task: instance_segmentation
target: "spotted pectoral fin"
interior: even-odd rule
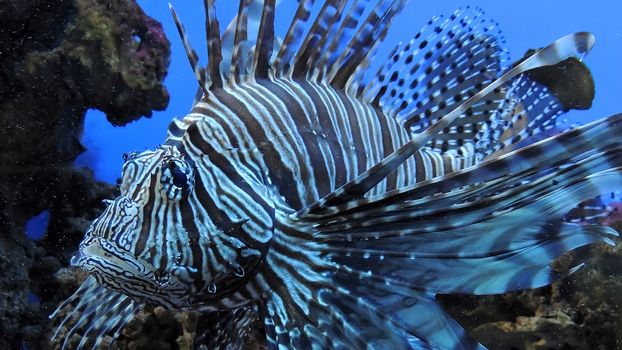
[[[61,323],[57,326],[51,342],[61,349],[73,349],[98,348],[105,338],[109,336],[115,341],[126,324],[130,321],[140,307],[128,297],[122,294],[99,286],[94,277],[88,277],[75,293],[57,308],[57,310],[49,317],[54,320],[62,316]],[[79,335],[79,342],[76,344],[71,342],[75,335]],[[71,307],[71,311],[67,311],[67,307]]]

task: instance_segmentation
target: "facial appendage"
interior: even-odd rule
[[[125,163],[121,185],[121,196],[111,202],[99,218],[93,222],[79,248],[79,253],[71,262],[93,275],[102,286],[124,293],[139,302],[153,303],[169,309],[192,309],[203,308],[213,300],[224,297],[247,279],[263,258],[267,246],[257,247],[257,242],[250,239],[246,231],[258,225],[250,225],[246,229],[247,220],[229,217],[216,207],[205,208],[220,201],[209,195],[220,191],[205,190],[205,185],[211,185],[197,169],[197,164],[175,148],[169,147],[130,156]],[[215,212],[219,217],[213,218]]]

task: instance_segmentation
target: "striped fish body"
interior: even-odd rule
[[[197,326],[196,349],[241,347],[254,321],[262,322],[269,348],[333,348],[418,349],[481,348],[434,300],[437,293],[493,294],[547,285],[577,270],[553,271],[548,264],[565,252],[593,242],[612,243],[613,229],[593,223],[577,224],[565,216],[575,205],[621,184],[622,150],[614,136],[622,132],[622,116],[614,116],[510,152],[506,149],[556,124],[556,119],[567,107],[548,89],[523,73],[587,54],[594,43],[590,33],[568,35],[504,71],[505,53],[496,23],[485,19],[480,9],[462,8],[447,18],[435,17],[410,41],[399,45],[373,77],[365,76],[377,43],[382,41],[393,17],[402,9],[405,1],[324,1],[313,24],[307,26],[315,0],[301,0],[289,30],[281,42],[273,35],[275,1],[241,0],[239,14],[221,37],[212,0],[205,0],[209,64],[202,68],[174,11],[175,19],[199,85],[198,98],[188,116],[171,124],[166,142],[156,150],[129,155],[122,171],[121,194],[90,227],[73,263],[92,275],[58,310],[71,306],[78,317],[65,316],[57,330],[69,329],[61,347],[68,348],[68,339],[82,329],[84,337],[77,348],[83,348],[91,335],[98,345],[106,334],[117,337],[142,303],[154,303],[172,310],[195,310],[207,315]],[[257,31],[256,41],[248,35]]]
[[[217,144],[223,152],[223,157],[237,165],[224,165],[231,168],[244,167],[257,178],[272,185],[273,201],[283,200],[283,210],[292,212],[302,209],[333,191],[367,170],[410,140],[411,136],[394,117],[386,115],[381,109],[374,107],[329,86],[302,81],[280,79],[275,81],[261,81],[225,91],[214,90],[209,99],[198,103],[188,117],[186,124],[196,123],[203,137]],[[467,159],[440,154],[423,148],[398,168],[395,173],[382,181],[368,195],[375,195],[438,176],[470,165]],[[193,147],[186,144],[198,140],[191,132],[184,137],[184,148]],[[181,132],[185,122],[181,122],[177,133]]]

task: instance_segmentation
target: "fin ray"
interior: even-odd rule
[[[274,14],[276,5],[274,0],[264,0],[264,8],[263,6],[261,21],[258,33],[257,45],[256,45],[253,63],[253,70],[255,78],[264,79],[268,78],[270,67],[270,62],[272,54],[274,50],[275,35],[274,32]]]
[[[128,297],[122,294],[108,290],[98,285],[94,277],[88,277],[75,293],[57,308],[49,319],[57,319],[66,307],[75,303],[70,313],[65,315],[56,329],[52,338],[52,342],[60,341],[61,332],[65,332],[63,336],[64,340],[60,346],[61,349],[68,349],[72,336],[83,329],[82,338],[76,349],[81,349],[88,344],[87,341],[94,341],[94,347],[98,347],[106,335],[112,335],[114,340],[128,321],[133,317],[139,306]]]
[[[183,45],[189,62],[193,70],[194,74],[198,81],[200,90],[202,91],[203,95],[207,96],[209,95],[208,91],[211,83],[208,77],[204,68],[200,66],[198,56],[196,52],[192,47],[189,40],[188,36],[183,25],[179,19],[172,5],[169,2],[169,8],[171,12],[179,34],[182,40]]]
[[[206,22],[205,24],[208,53],[208,71],[214,87],[219,88],[223,88],[223,77],[220,66],[223,60],[222,53],[222,47],[220,35],[219,23],[217,19],[214,3],[214,0],[204,0],[204,6]]]

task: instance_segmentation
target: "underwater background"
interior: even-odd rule
[[[410,1],[400,15],[394,20],[388,37],[379,49],[378,56],[383,57],[401,40],[410,36],[432,17],[441,14],[449,14],[460,7],[469,5],[481,7],[490,19],[497,21],[506,39],[504,46],[509,52],[512,63],[522,57],[528,49],[539,48],[558,38],[570,33],[580,31],[594,32],[597,44],[586,60],[594,78],[597,92],[591,109],[584,111],[573,111],[563,116],[573,122],[587,122],[619,112],[618,104],[622,87],[622,66],[619,61],[622,56],[622,1],[600,0],[589,2],[575,0],[565,1],[546,1],[530,0],[515,2],[486,0],[472,1],[444,1]],[[139,151],[159,145],[166,135],[166,129],[172,117],[182,117],[188,112],[195,95],[195,78],[189,65],[166,1],[152,1],[144,0],[138,2],[148,14],[161,22],[171,43],[171,62],[165,83],[170,95],[170,101],[166,111],[155,112],[152,118],[139,120],[122,128],[116,128],[106,121],[100,111],[89,111],[85,123],[85,131],[82,141],[88,150],[78,158],[77,165],[87,165],[95,170],[96,178],[113,183],[119,176],[123,161],[121,153],[131,151]],[[172,1],[202,62],[206,59],[204,20],[200,1]],[[237,1],[217,1],[217,8],[221,26],[225,28],[237,11]],[[289,21],[286,16],[295,11],[295,6],[285,1],[277,14],[275,31],[282,36],[286,32]],[[283,18],[279,22],[279,13]]]
[[[47,317],[59,302],[71,294],[85,275],[66,266],[88,224],[102,211],[101,199],[114,198],[116,181],[120,175],[124,153],[152,148],[163,142],[170,119],[187,114],[196,93],[196,81],[188,63],[166,1],[144,0],[135,2],[122,0],[24,1],[0,0],[0,70],[0,97],[2,101],[2,161],[0,230],[0,335],[5,340],[0,349],[46,349],[52,325]],[[556,263],[563,268],[576,265],[576,261],[587,261],[587,267],[553,286],[497,296],[439,296],[443,305],[477,340],[492,349],[622,349],[622,247],[596,245],[566,255]],[[378,55],[383,56],[395,46],[397,38],[409,37],[434,15],[447,14],[464,5],[480,6],[502,28],[513,63],[529,49],[541,47],[566,34],[578,31],[594,32],[597,44],[585,61],[595,79],[596,95],[591,109],[567,113],[568,125],[584,123],[622,111],[622,2],[614,0],[586,1],[411,1],[395,21]],[[147,307],[127,328],[115,345],[122,349],[188,349],[196,317],[189,313],[172,314],[160,308]],[[172,1],[201,59],[205,63],[204,16],[200,0]],[[221,1],[217,3],[221,27],[226,26],[237,10],[237,1]],[[105,50],[116,35],[130,37],[128,47],[140,48],[135,55],[119,50]],[[277,20],[276,34],[284,33],[289,20]],[[619,231],[622,227],[622,217],[613,216],[607,219]],[[618,206],[618,198],[611,198],[612,206]],[[85,39],[100,43],[90,47]]]

